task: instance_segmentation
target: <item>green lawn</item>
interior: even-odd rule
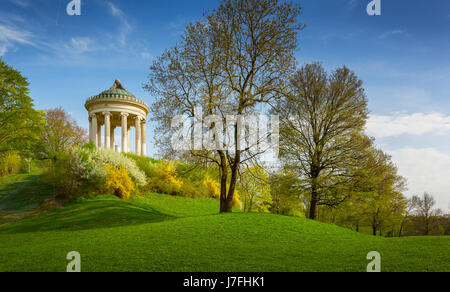
[[[154,194],[150,194],[139,198],[121,200],[108,196],[83,199],[35,218],[26,219],[0,227],[0,271],[65,271],[67,263],[66,256],[69,251],[78,251],[81,255],[82,271],[218,271],[230,272],[255,271],[365,271],[368,263],[366,256],[369,251],[378,251],[381,255],[382,271],[450,271],[450,237],[379,238],[356,233],[345,229],[300,218],[266,214],[247,214],[238,212],[231,214],[217,215],[218,202],[214,200],[197,200]],[[30,183],[27,188],[39,188],[39,184],[34,176],[22,176],[23,181]],[[21,184],[16,184],[16,188],[6,187],[12,194],[20,193]],[[7,197],[12,196],[3,193],[0,203]],[[4,190],[0,181],[0,190]]]

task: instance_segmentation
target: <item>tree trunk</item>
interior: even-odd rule
[[[373,230],[373,236],[377,236],[377,227],[376,226],[372,226]]]
[[[313,182],[311,188],[311,197],[310,208],[309,219],[315,220],[316,218],[316,211],[318,200],[317,186],[316,185],[315,179],[313,179]]]
[[[223,152],[219,151],[219,154],[221,159],[220,172],[221,176],[220,183],[220,213],[224,213],[227,208],[226,206],[227,204],[227,189],[228,171],[226,158]]]
[[[240,151],[237,151],[235,159],[235,161],[233,164],[231,171],[230,185],[229,187],[228,194],[225,199],[221,207],[220,213],[231,213],[232,211],[233,205],[233,201],[236,185],[238,175],[238,171],[240,162]],[[226,190],[226,181],[225,183],[225,192]]]
[[[398,237],[402,237],[402,232],[404,227],[405,221],[402,221],[400,228]]]

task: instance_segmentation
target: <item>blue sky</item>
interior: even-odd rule
[[[370,0],[299,0],[303,10],[302,21],[308,26],[300,35],[300,50],[296,53],[299,63],[321,61],[329,70],[344,64],[353,69],[364,82],[368,97],[371,114],[367,131],[377,138],[378,145],[391,154],[401,172],[409,181],[409,195],[428,191],[436,196],[440,207],[447,211],[450,206],[450,2],[445,0],[382,0],[382,16],[367,16],[366,7]],[[38,108],[45,109],[62,106],[84,127],[88,127],[88,118],[83,106],[87,97],[95,95],[111,86],[115,78],[119,78],[127,89],[151,105],[152,101],[141,85],[147,80],[152,59],[177,42],[186,24],[201,18],[204,11],[216,7],[218,0],[166,1],[82,0],[82,16],[68,16],[65,9],[70,0],[0,0],[0,55],[7,63],[20,70],[30,81],[31,94]],[[156,153],[150,124],[148,132],[149,153]]]

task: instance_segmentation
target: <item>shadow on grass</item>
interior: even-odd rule
[[[6,225],[0,228],[0,233],[23,233],[34,232],[59,231],[71,231],[105,228],[153,223],[177,219],[177,217],[165,214],[148,207],[144,208],[125,201],[110,199],[112,200],[91,200],[87,202],[70,204],[66,207],[57,209],[38,218],[26,219],[16,223]]]
[[[28,212],[38,207],[47,199],[53,197],[53,188],[47,184],[43,183],[40,175],[29,175],[23,174],[12,177],[10,181],[3,181],[0,185],[0,224],[3,224],[16,221],[22,218]]]

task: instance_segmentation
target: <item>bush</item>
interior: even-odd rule
[[[21,159],[19,155],[15,152],[8,152],[2,156],[0,156],[0,176],[4,176],[18,173],[22,171],[23,169],[23,164]]]
[[[158,161],[148,157],[144,157],[129,153],[124,155],[126,156],[126,157],[134,161],[141,171],[143,171],[148,178],[155,177],[157,176],[158,166],[159,168],[160,161]]]
[[[147,185],[147,181],[145,173],[139,168],[133,160],[122,154],[109,149],[95,149],[93,152],[92,158],[95,162],[104,167],[109,165],[117,167],[123,166],[126,170],[137,186],[142,186],[142,187]]]
[[[58,153],[56,156],[56,161],[52,162],[45,176],[45,180],[56,188],[60,197],[67,199],[77,199],[83,196],[100,192],[104,189],[106,173],[103,167],[95,162],[92,158],[92,152],[84,148],[72,148],[64,152]]]
[[[116,196],[123,199],[126,199],[130,197],[130,193],[134,191],[135,187],[124,166],[119,167],[108,165],[105,169],[107,173],[106,182],[105,187],[106,185],[107,192]]]
[[[89,145],[80,148],[78,147],[71,148],[62,153],[58,153],[56,157],[56,161],[52,163],[46,176],[46,180],[56,188],[60,196],[67,199],[76,199],[93,194],[99,194],[106,191],[111,191],[111,186],[116,186],[119,192],[126,191],[120,196],[127,195],[126,190],[130,190],[126,183],[124,188],[120,188],[111,182],[111,177],[108,186],[108,175],[112,175],[110,166],[118,169],[122,169],[132,181],[133,185],[133,190],[137,186],[145,186],[147,182],[145,174],[137,167],[134,161],[121,154],[110,150],[93,148]],[[117,179],[123,183],[124,178],[115,174]]]
[[[177,177],[177,174],[173,162],[168,162],[170,163],[162,163],[159,169],[159,173],[158,174],[161,179],[166,183],[180,189],[183,185],[183,181]]]

